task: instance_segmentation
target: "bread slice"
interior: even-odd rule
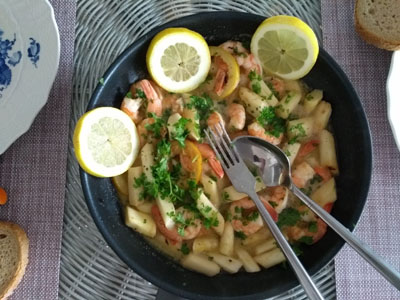
[[[388,50],[396,50],[400,49],[400,0],[357,0],[355,7],[355,27],[360,36],[367,42],[377,47]]]
[[[0,221],[0,298],[1,300],[5,299],[12,294],[24,275],[28,259],[29,241],[25,232],[19,225],[9,222]]]

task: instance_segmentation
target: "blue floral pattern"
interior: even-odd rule
[[[3,39],[4,32],[0,29],[0,92],[6,89],[10,85],[12,78],[12,73],[11,68],[16,66],[21,60],[22,55],[21,51],[16,51],[10,54],[14,45],[16,41],[16,36],[14,33],[14,39],[12,40],[7,39]],[[0,95],[1,98],[1,92]]]
[[[40,43],[36,42],[37,41],[33,38],[30,38],[30,46],[28,49],[28,56],[35,67],[37,68],[37,62],[38,62],[40,58],[39,53],[40,55]]]

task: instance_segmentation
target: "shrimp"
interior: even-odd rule
[[[256,232],[263,227],[263,222],[261,216],[256,211],[255,203],[251,200],[246,197],[239,200],[233,202],[230,206],[229,210],[232,216],[231,224],[235,231],[241,231],[246,235],[250,235]]]
[[[136,125],[137,124],[142,120],[142,116],[140,114],[139,109],[143,102],[144,101],[140,98],[133,99],[131,98],[125,97],[122,102],[120,108],[120,109],[128,115]]]
[[[160,232],[163,235],[167,238],[172,241],[173,244],[175,244],[182,241],[182,236],[180,236],[176,227],[173,227],[171,230],[166,227],[161,215],[160,211],[157,205],[153,205],[151,209],[151,213],[156,224],[157,228]]]
[[[163,96],[160,90],[161,89],[156,88],[154,83],[153,83],[148,80],[144,79],[139,82],[139,83],[145,94],[148,100],[147,113],[153,113],[157,115],[157,116],[161,116],[162,114],[162,104]]]
[[[196,144],[197,147],[201,154],[203,159],[206,160],[209,165],[216,175],[217,177],[222,178],[224,177],[224,171],[222,167],[220,162],[218,161],[214,151],[212,149],[208,144],[204,143],[200,144]]]
[[[262,71],[262,69],[260,65],[257,61],[254,55],[249,53],[247,49],[245,48],[241,42],[235,41],[228,41],[220,45],[220,47],[229,52],[234,56],[238,64],[244,71],[245,75],[247,76],[250,72],[254,70],[255,71],[259,74],[261,75]]]
[[[179,97],[175,94],[169,94],[163,99],[162,104],[162,109],[163,111],[168,109],[175,113],[176,112],[182,115],[184,107],[184,102],[182,98],[183,97]]]
[[[279,99],[280,99],[284,96],[286,92],[285,88],[285,84],[284,81],[276,77],[270,77],[268,81],[271,83],[273,89],[278,95]]]
[[[259,123],[255,122],[254,122],[248,126],[248,131],[249,135],[259,137],[274,145],[279,145],[282,141],[283,137],[283,133],[282,133],[277,137],[267,132]]]
[[[152,118],[145,118],[147,119],[143,119],[137,126],[137,129],[140,141],[141,148],[146,142],[152,142],[156,139],[155,138],[147,129],[146,126],[149,125],[156,123],[154,122],[156,121]],[[160,136],[161,138],[165,136],[166,132],[166,129],[164,128],[163,127],[160,131]]]
[[[237,130],[241,130],[244,128],[246,119],[246,114],[243,105],[235,103],[231,103],[228,107],[227,109],[227,113],[230,119],[228,124],[228,128],[231,128]]]
[[[211,127],[219,123],[223,125],[221,126],[225,126],[225,122],[223,118],[220,113],[219,113],[215,111],[212,113],[211,113],[207,120],[207,124],[210,128]]]
[[[288,201],[288,190],[284,187],[280,186],[276,186],[268,189],[265,189],[257,194],[260,196],[260,199],[271,204],[271,205],[278,214],[281,213],[284,208],[286,208]]]
[[[215,93],[219,96],[222,94],[226,80],[226,78],[228,70],[228,65],[224,62],[220,56],[214,56],[214,61],[217,67],[217,71],[215,77],[215,84],[214,89]]]
[[[311,230],[310,225],[310,223],[304,222],[300,222],[298,225],[289,227],[287,230],[287,234],[289,238],[290,241],[293,242],[298,241],[305,237],[307,237],[311,238],[310,244],[313,244],[320,240],[323,237],[327,230],[327,224],[322,221],[322,220],[318,218],[316,222],[316,228],[315,228]]]
[[[245,130],[241,130],[243,131],[238,131],[229,133],[229,136],[231,140],[232,140],[238,137],[248,135],[248,132]]]
[[[299,188],[304,188],[309,180],[312,179],[315,174],[315,172],[313,168],[306,162],[302,162],[294,167],[294,168],[291,175],[292,177],[293,183]]]
[[[184,230],[183,229],[182,239],[184,240],[188,240],[193,239],[198,236],[202,228],[202,223],[199,219],[194,217],[194,214],[190,211],[182,207],[181,207],[176,210],[175,215],[182,217],[185,223],[185,225],[179,225],[177,226],[183,226]]]

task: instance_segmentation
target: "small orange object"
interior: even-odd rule
[[[194,143],[187,140],[185,142],[185,148],[183,148],[181,153],[180,156],[180,161],[182,165],[182,167],[186,170],[191,174],[191,178],[197,183],[200,180],[202,168],[202,156],[198,148],[195,143]]]
[[[318,145],[319,145],[319,141],[317,140],[312,140],[302,145],[297,156],[298,159],[302,159],[310,153],[315,150]]]
[[[328,181],[332,176],[330,170],[326,167],[316,166],[315,168],[314,166],[314,171],[320,176],[321,176],[324,182]]]
[[[6,204],[7,200],[8,196],[7,198],[7,193],[4,189],[0,187],[0,205],[2,205]]]

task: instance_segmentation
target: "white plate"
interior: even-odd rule
[[[4,152],[15,140],[28,130],[36,116],[46,102],[58,68],[60,48],[59,35],[52,7],[47,0],[0,0],[0,155]]]
[[[400,51],[395,51],[392,56],[392,59],[387,81],[386,89],[387,91],[387,103],[388,117],[391,127],[398,149],[400,150],[400,115],[399,117],[400,109]]]

